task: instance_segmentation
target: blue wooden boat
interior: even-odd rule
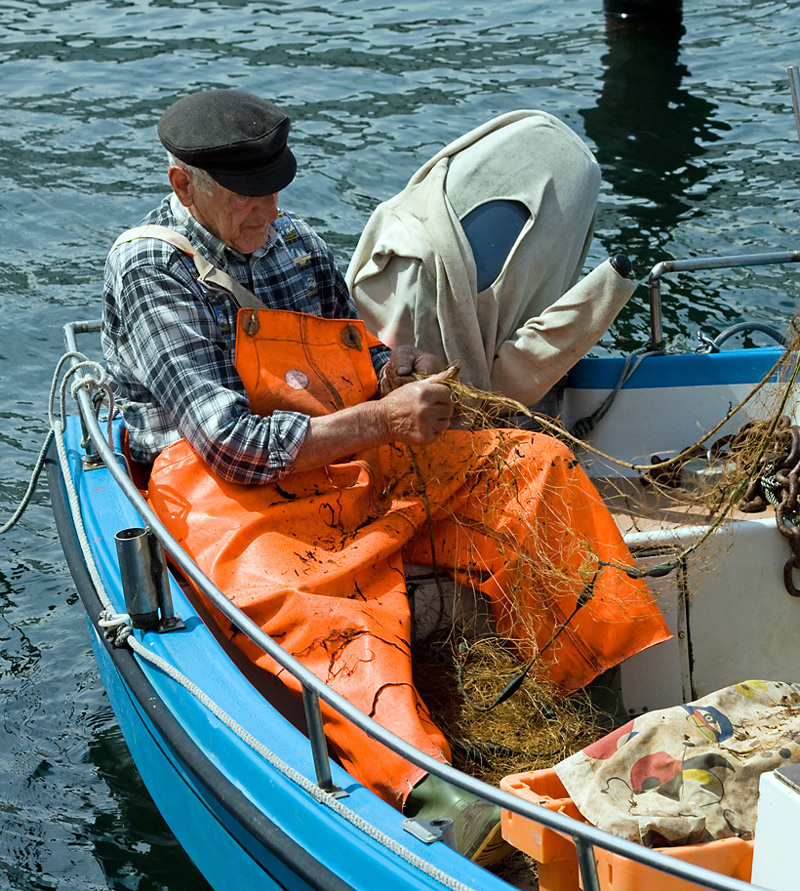
[[[529,840],[557,832],[574,846],[574,868],[561,878],[557,891],[614,891],[621,887],[684,891],[699,887],[735,891],[756,887],[745,879],[618,838],[542,803],[481,782],[422,754],[365,716],[292,659],[201,575],[149,508],[123,455],[121,426],[101,366],[78,350],[99,328],[99,321],[68,324],[60,414],[51,404],[52,438],[47,457],[52,503],[63,548],[86,611],[89,635],[105,687],[136,765],[154,801],[183,847],[216,891],[266,889],[337,891],[419,891],[436,889],[498,891],[534,887],[529,873],[504,879],[456,853],[447,826],[408,819],[361,786],[328,756],[320,714],[320,700],[409,761],[503,808],[505,823],[522,820]],[[754,422],[774,419],[776,407],[800,433],[800,351],[764,323],[735,325],[697,352],[667,353],[661,334],[661,281],[666,274],[727,267],[800,262],[800,251],[669,261],[658,264],[650,273],[650,348],[634,358],[584,358],[570,371],[560,406],[562,428],[580,431],[576,453],[607,499],[639,566],[680,565],[680,572],[655,572],[650,582],[674,634],[672,639],[634,656],[620,667],[620,695],[629,715],[686,702],[747,678],[800,681],[796,642],[800,637],[800,540],[787,550],[787,529],[772,506],[760,513],[726,512],[722,523],[689,512],[653,525],[625,497],[625,484],[636,482],[653,459],[680,454],[700,438],[707,452],[683,464],[679,485],[703,487],[714,472],[706,430],[722,440]],[[752,875],[776,891],[796,887],[792,828],[800,817],[800,772],[787,769],[768,799],[775,810],[758,816]],[[196,587],[222,614],[303,684],[302,709],[228,643],[192,590]],[[601,853],[637,868],[635,881],[622,885]],[[768,336],[769,345],[729,350],[732,339],[744,332]],[[790,68],[790,85],[800,134],[800,76]],[[67,389],[75,396],[77,414],[65,411]],[[618,480],[613,494],[603,483],[612,474]],[[424,578],[414,587],[425,596]]]
[[[103,372],[80,352],[87,340],[96,349],[97,322],[77,322],[65,328],[67,380],[75,395],[77,413],[52,416],[55,435],[47,458],[52,501],[63,548],[87,615],[89,634],[101,675],[127,744],[151,796],[181,844],[216,891],[252,889],[400,890],[449,888],[509,891],[509,882],[467,860],[449,847],[446,827],[409,821],[360,785],[328,757],[319,712],[321,698],[404,757],[523,818],[573,838],[583,889],[614,889],[597,870],[595,851],[605,849],[640,865],[705,887],[741,891],[750,884],[620,839],[577,820],[482,783],[421,754],[367,718],[297,664],[207,581],[162,527],[130,477],[121,446],[122,421],[106,408],[95,412]],[[788,595],[784,583],[786,544],[769,512],[737,517],[714,531],[708,545],[720,555],[712,572],[693,572],[691,555],[678,581],[674,573],[658,581],[675,637],[622,665],[622,694],[631,714],[684,701],[747,677],[798,678],[795,641],[800,637],[800,600]],[[666,273],[711,267],[800,261],[800,251],[662,263],[650,273],[653,349],[630,364],[619,358],[585,358],[571,371],[563,399],[562,419],[566,427],[592,416],[586,438],[601,454],[615,455],[633,466],[684,448],[722,419],[733,429],[760,415],[757,406],[730,418],[730,409],[767,376],[767,389],[785,386],[774,368],[786,351],[780,342],[747,349],[728,349],[735,327],[699,353],[668,354],[660,348],[660,281]],[[217,630],[185,580],[201,588],[218,609],[304,684],[302,710],[246,663]],[[627,516],[626,540],[643,563],[681,549],[704,529],[691,521],[648,530]],[[131,627],[132,619],[148,611],[132,605],[147,601],[151,585],[157,589],[156,615],[148,628]],[[608,472],[597,453],[581,454],[591,475],[599,479]],[[797,420],[794,388],[784,410]],[[167,576],[160,559],[162,546],[172,561]]]

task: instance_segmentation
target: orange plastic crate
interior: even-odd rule
[[[578,891],[581,887],[576,850],[571,838],[513,813],[502,810],[502,833],[507,842],[536,859],[540,891]],[[641,891],[644,887],[650,891],[702,891],[702,886],[658,871],[614,853],[594,847],[601,891]],[[701,844],[654,849],[669,856],[748,882],[751,876],[754,842],[736,838],[726,838]],[[500,784],[503,790],[555,812],[586,822],[552,768],[505,777]]]

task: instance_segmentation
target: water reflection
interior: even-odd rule
[[[606,16],[605,35],[607,49],[602,58],[602,89],[594,106],[580,110],[588,137],[593,141],[614,206],[603,211],[606,221],[613,220],[614,243],[608,249],[623,248],[634,260],[638,275],[644,275],[656,262],[669,256],[669,246],[674,229],[686,214],[697,211],[699,196],[690,192],[708,175],[702,159],[706,144],[721,139],[720,131],[730,128],[714,118],[716,104],[694,94],[684,85],[691,72],[681,60],[680,42],[686,31],[679,13],[671,16]],[[638,342],[645,336],[643,312],[636,324]]]
[[[344,264],[374,204],[400,190],[418,164],[468,126],[517,107],[546,108],[575,127],[578,108],[604,171],[597,253],[628,250],[640,279],[664,256],[795,247],[798,203],[797,143],[786,94],[785,64],[798,64],[798,21],[792,0],[749,0],[741,5],[705,0],[684,3],[684,28],[643,31],[634,19],[603,22],[601,0],[507,0],[503,3],[336,0],[326,5],[218,0],[28,0],[3,4],[0,55],[6,111],[0,142],[0,228],[5,262],[0,274],[0,300],[8,322],[1,331],[0,508],[5,520],[19,504],[44,435],[49,377],[63,346],[59,327],[69,319],[99,316],[99,284],[107,245],[160,199],[164,189],[163,157],[153,131],[158,115],[179,90],[202,86],[238,86],[283,102],[294,118],[304,173],[286,203],[319,228]],[[40,496],[0,549],[0,681],[4,696],[5,736],[0,736],[0,887],[66,889],[185,890],[205,887],[145,793],[110,713],[87,645],[85,626],[40,483]],[[729,273],[668,281],[664,328],[670,338],[682,333],[692,347],[698,326],[712,334],[739,318],[790,318],[800,298],[795,272],[777,270],[754,279]],[[642,286],[609,338],[614,351],[631,349],[647,340],[646,294]],[[671,0],[623,0],[665,7]]]

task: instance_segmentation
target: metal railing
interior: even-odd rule
[[[318,783],[324,790],[338,794],[331,778],[330,762],[321,719],[320,700],[324,701],[352,723],[394,752],[426,771],[503,808],[571,838],[575,844],[584,891],[601,891],[594,851],[595,846],[662,872],[679,877],[715,891],[755,891],[753,885],[674,858],[611,834],[488,785],[422,753],[368,717],[298,662],[241,611],[203,574],[166,529],[124,470],[97,419],[90,394],[86,388],[78,387],[76,397],[84,429],[97,453],[114,480],[174,561],[177,567],[218,609],[259,647],[301,683]],[[100,322],[73,322],[64,327],[65,341],[69,352],[77,352],[77,335],[97,332]]]
[[[663,349],[663,322],[661,298],[661,282],[662,276],[669,273],[731,267],[759,266],[784,263],[800,263],[800,251],[782,251],[749,255],[737,255],[717,257],[703,257],[680,260],[667,260],[657,263],[652,269],[648,278],[650,317],[650,348],[657,351]]]
[[[788,72],[791,93],[796,127],[798,135],[798,141],[800,144],[800,69],[796,66],[789,66],[787,70]]]

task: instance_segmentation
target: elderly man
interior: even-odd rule
[[[410,618],[402,561],[440,563],[485,592],[492,602],[498,629],[515,642],[523,659],[541,652],[540,673],[569,691],[627,656],[668,636],[663,622],[645,587],[623,571],[631,559],[597,494],[567,450],[553,439],[519,431],[474,433],[450,429],[454,408],[446,378],[435,361],[415,348],[388,349],[365,330],[328,248],[306,224],[278,207],[278,192],[292,181],[297,166],[287,141],[290,119],[273,104],[237,90],[213,90],[185,96],[166,110],[159,123],[159,137],[169,153],[171,194],[138,227],[122,234],[107,257],[103,346],[126,421],[132,458],[151,467],[148,496],[156,512],[208,576],[284,648],[376,720],[433,757],[447,761],[450,749],[413,685],[410,661]],[[347,725],[325,705],[326,734],[337,757],[365,785],[410,815],[454,818],[459,851],[488,864],[498,851],[498,810],[448,787]],[[297,684],[237,630],[222,623],[233,642],[255,661],[297,691]]]

